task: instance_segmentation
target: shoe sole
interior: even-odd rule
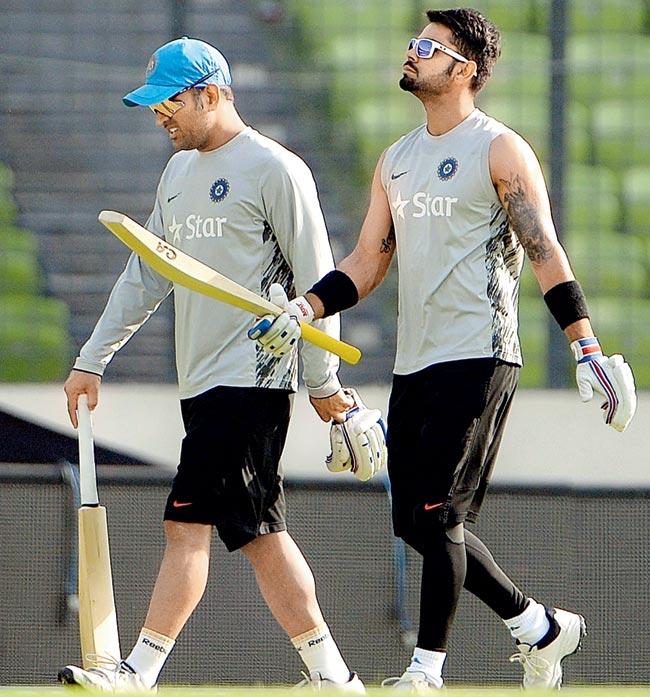
[[[560,677],[557,683],[550,689],[561,690],[562,680],[563,674],[562,665],[565,659],[578,653],[582,648],[583,640],[587,634],[586,625],[586,621],[582,615],[578,615],[579,620],[580,624],[580,632],[577,645],[575,649],[570,653],[566,654],[560,661],[560,665],[562,672]]]

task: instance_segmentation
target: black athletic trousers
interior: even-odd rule
[[[488,606],[503,620],[519,615],[525,609],[528,599],[515,585],[497,564],[489,550],[478,537],[466,529],[464,543],[455,543],[447,538],[436,540],[422,548],[423,564],[420,606],[420,622],[417,646],[421,648],[431,650],[445,650],[455,614],[459,595],[463,586]]]

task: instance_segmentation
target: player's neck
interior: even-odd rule
[[[423,103],[427,116],[427,129],[430,134],[436,136],[443,135],[454,128],[468,117],[476,107],[473,98],[469,93],[460,97],[457,95],[449,95],[439,96],[432,100]]]
[[[205,145],[198,150],[201,152],[208,152],[223,146],[242,132],[248,127],[243,121],[236,110],[232,108],[225,114],[221,116],[210,132],[210,135]]]

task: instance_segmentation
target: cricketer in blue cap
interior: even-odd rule
[[[187,89],[201,85],[214,84],[225,87],[231,85],[231,75],[229,66],[224,56],[214,47],[203,41],[186,37],[182,37],[164,45],[154,52],[146,69],[145,84],[122,97],[124,104],[129,107],[140,106],[152,106],[170,98]]]

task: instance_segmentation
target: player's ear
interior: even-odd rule
[[[464,80],[471,79],[477,75],[477,65],[475,61],[471,60],[464,64],[458,74]]]
[[[205,87],[204,92],[206,99],[208,109],[212,109],[216,108],[223,97],[220,90],[218,86],[213,84],[210,84]]]

